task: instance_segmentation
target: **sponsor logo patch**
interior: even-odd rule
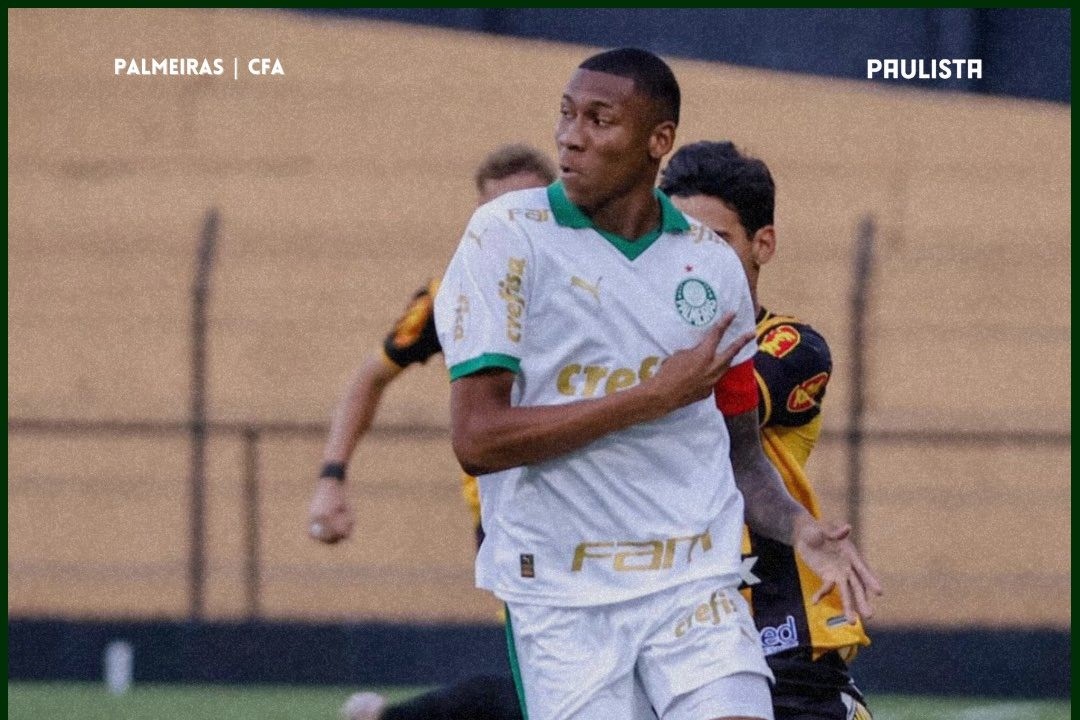
[[[702,553],[710,551],[713,545],[711,535],[707,531],[696,535],[665,538],[639,541],[628,540],[615,542],[581,542],[575,549],[571,568],[571,572],[581,572],[587,560],[598,561],[599,566],[609,566],[616,572],[656,571],[670,569],[678,559],[688,564],[692,562],[695,550],[699,547]]]
[[[657,355],[644,358],[637,369],[620,367],[611,367],[599,365],[572,363],[561,368],[556,378],[556,388],[560,394],[568,396],[592,397],[598,393],[610,394],[630,387],[653,376],[662,361]]]
[[[681,637],[694,628],[709,625],[720,625],[723,621],[724,617],[735,612],[735,607],[724,590],[712,592],[706,601],[699,604],[684,618],[677,623],[674,629],[675,638]]]
[[[534,554],[520,554],[520,573],[522,578],[534,578],[535,576]]]
[[[763,627],[759,634],[763,651],[766,656],[797,647],[799,641],[796,623],[794,616],[788,615],[783,623],[774,627]]]
[[[463,294],[459,294],[455,308],[453,332],[453,337],[455,341],[463,339],[465,335],[465,327],[466,319],[469,313],[469,301],[467,296]]]
[[[759,350],[777,358],[782,358],[791,352],[801,341],[801,336],[797,329],[790,325],[780,325],[768,331],[759,343]]]
[[[546,209],[529,209],[516,208],[508,210],[509,221],[517,222],[517,216],[522,216],[527,219],[537,222],[547,222],[550,217],[550,210]]]
[[[526,259],[510,257],[508,263],[507,274],[503,280],[499,282],[499,296],[506,304],[506,332],[508,339],[515,343],[521,342],[522,319],[525,309],[525,299],[522,291],[523,279],[526,267]]]
[[[794,413],[804,412],[818,405],[817,399],[820,395],[829,378],[829,372],[822,371],[796,386],[788,396],[786,406],[788,411]]]

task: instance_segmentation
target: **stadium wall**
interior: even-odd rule
[[[510,675],[503,628],[491,625],[407,625],[380,623],[321,624],[294,622],[217,622],[193,624],[172,621],[94,622],[48,619],[9,620],[9,681],[100,681],[103,677],[102,659],[108,642],[127,640],[134,649],[134,681],[139,682],[306,684],[353,686],[450,684],[480,674]],[[861,652],[852,668],[858,683],[870,696],[881,693],[1022,698],[1069,697],[1071,690],[1071,641],[1068,633],[1050,629],[1009,630],[972,628],[930,631],[920,628],[896,627],[875,632],[873,645]]]
[[[424,24],[495,34],[611,47],[628,45],[645,48],[666,56],[705,60],[784,71],[866,80],[868,58],[912,59],[975,58],[983,60],[982,78],[916,78],[917,86],[1071,103],[1071,10],[1067,8],[921,8],[827,9],[753,8],[581,9],[354,8],[323,11],[374,19]]]
[[[556,102],[567,74],[589,48],[372,21],[279,12],[207,10],[14,10],[9,11],[9,420],[151,421],[183,427],[187,419],[190,287],[198,232],[208,207],[217,208],[223,221],[210,298],[209,412],[212,423],[322,424],[351,369],[379,340],[413,291],[442,269],[473,206],[471,172],[491,146],[516,139],[550,148]],[[850,381],[847,308],[854,228],[869,213],[881,229],[871,302],[867,420],[870,431],[918,431],[928,436],[996,431],[1005,439],[988,443],[878,443],[867,447],[862,543],[889,589],[871,631],[877,636],[893,627],[1064,630],[1070,626],[1069,446],[1070,384],[1070,110],[1058,104],[880,86],[682,59],[672,61],[685,93],[680,142],[731,137],[768,161],[778,179],[779,255],[762,278],[767,304],[808,318],[831,342],[836,365],[825,410],[825,431],[841,436]],[[427,429],[419,433],[377,433],[361,446],[352,477],[360,510],[357,538],[332,549],[313,544],[304,534],[306,507],[322,441],[315,433],[267,433],[259,446],[263,618],[283,622],[488,623],[498,606],[471,584],[472,537],[446,436],[448,391],[444,370],[434,361],[390,389],[379,425]],[[8,608],[18,622],[57,616],[76,620],[184,618],[188,611],[188,439],[184,433],[47,434],[9,431]],[[207,614],[215,622],[244,620],[245,444],[237,434],[220,434],[209,443]],[[113,58],[192,55],[282,58],[284,78],[116,77]],[[810,466],[830,516],[845,514],[844,446],[828,440]]]

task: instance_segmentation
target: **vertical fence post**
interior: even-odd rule
[[[244,431],[244,466],[243,475],[244,479],[245,535],[245,567],[247,611],[249,619],[256,619],[261,615],[260,600],[260,531],[258,454],[260,437],[258,430],[248,426]]]
[[[209,297],[209,283],[219,222],[218,210],[211,208],[205,218],[196,257],[195,277],[193,287],[190,421],[191,451],[190,474],[189,617],[193,620],[202,620],[204,613],[205,579],[205,478],[207,427],[206,407],[207,321],[207,308]]]
[[[848,494],[848,513],[854,539],[861,539],[862,515],[862,484],[863,480],[862,451],[865,430],[864,425],[865,389],[866,381],[865,341],[866,337],[865,324],[874,260],[874,242],[876,230],[873,217],[868,215],[861,220],[857,229],[851,300],[850,335],[851,369],[851,380],[849,398],[848,425],[846,435],[848,450],[847,476]]]

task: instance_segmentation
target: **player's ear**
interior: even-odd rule
[[[762,227],[757,230],[751,240],[751,250],[753,259],[758,266],[766,264],[774,255],[776,248],[776,238],[774,226],[770,224]]]
[[[651,159],[659,161],[666,155],[672,151],[674,145],[676,126],[673,121],[668,120],[660,123],[655,126],[652,131],[649,140],[649,154]]]

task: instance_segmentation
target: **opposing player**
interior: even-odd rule
[[[355,522],[346,481],[347,466],[359,442],[371,426],[386,387],[411,365],[425,362],[441,351],[431,308],[439,282],[433,279],[415,293],[405,312],[386,336],[379,348],[365,359],[355,372],[334,410],[330,430],[323,454],[323,463],[309,509],[309,534],[320,542],[333,544],[350,536]],[[385,698],[373,693],[359,693],[349,698],[342,714],[351,720],[362,720],[379,717],[389,720],[412,718],[432,718],[432,708],[441,708],[454,717],[469,717],[475,720],[497,720],[517,712],[517,700],[512,685],[491,676],[477,676],[452,687],[442,688],[395,707],[388,707]],[[477,169],[474,178],[479,206],[509,191],[549,185],[555,178],[555,167],[543,153],[527,145],[512,144],[500,147],[488,155]],[[483,535],[475,477],[462,475],[462,491],[473,517],[478,544]]]
[[[795,547],[823,583],[816,595],[838,586],[846,619],[872,612],[868,596],[881,588],[847,538],[848,527],[825,527],[792,498],[760,447],[753,363],[754,305],[737,255],[707,228],[693,225],[653,186],[661,159],[673,148],[679,108],[678,84],[664,61],[643,50],[621,49],[595,55],[581,64],[566,86],[556,133],[562,180],[546,189],[510,193],[477,210],[447,271],[436,300],[436,322],[452,380],[451,415],[454,450],[465,469],[479,474],[486,538],[477,559],[477,580],[508,604],[508,628],[525,714],[535,718],[645,718],[654,710],[662,718],[772,718],[768,670],[745,601],[737,591],[743,511],[754,533]]]
[[[371,426],[385,388],[410,365],[424,362],[441,351],[432,312],[432,306],[439,280],[432,280],[414,294],[405,312],[386,336],[379,348],[365,359],[355,372],[334,410],[329,433],[323,453],[323,463],[309,509],[309,532],[314,539],[326,543],[335,543],[350,536],[354,522],[354,516],[345,482],[348,463],[357,445]],[[487,156],[476,171],[477,206],[482,205],[508,191],[549,185],[555,178],[555,170],[550,160],[540,152],[526,145],[514,144],[500,147]],[[463,492],[473,514],[479,538],[480,532],[479,507],[474,478],[466,475],[463,479]]]
[[[816,517],[819,513],[818,499],[803,469],[821,430],[821,405],[833,366],[828,346],[820,334],[794,317],[772,313],[761,305],[757,292],[759,272],[777,250],[774,221],[775,185],[766,163],[742,154],[731,142],[699,142],[679,148],[662,172],[660,186],[678,208],[701,221],[734,248],[745,270],[756,314],[758,350],[753,361],[759,394],[759,420],[765,449],[793,496]],[[811,603],[814,581],[802,560],[789,547],[750,530],[744,535],[743,554],[753,562],[748,596],[769,664],[777,681],[771,690],[776,720],[871,720],[863,698],[851,678],[847,664],[860,646],[870,643],[860,623],[846,623],[839,593],[833,589],[818,604]]]

